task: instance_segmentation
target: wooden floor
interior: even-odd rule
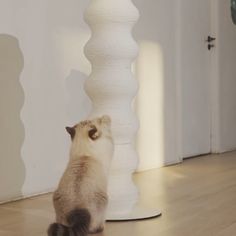
[[[112,223],[107,223],[105,231],[97,235],[112,236],[198,236],[236,236],[236,152],[228,153],[229,154],[205,156],[187,160],[182,164],[141,173],[136,175],[135,179],[141,191],[141,201],[146,203],[148,206],[160,208],[163,214],[161,217],[154,219],[134,222]],[[52,206],[50,194],[35,198],[6,204],[0,206],[0,236],[45,236],[48,225],[54,218],[54,212]]]

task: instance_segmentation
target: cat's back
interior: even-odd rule
[[[80,157],[72,159],[69,163],[62,177],[58,187],[58,191],[65,194],[74,195],[80,195],[78,194],[87,195],[92,194],[93,191],[101,190],[105,191],[107,178],[106,178],[103,166],[101,162],[93,157],[84,155]]]

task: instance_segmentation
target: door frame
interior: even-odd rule
[[[211,0],[211,35],[216,38],[215,45],[216,43],[216,47],[212,50],[210,62],[210,86],[211,92],[210,90],[211,102],[211,153],[220,153],[220,94],[219,90],[220,88],[220,82],[219,61],[219,51],[217,45],[217,40],[219,37],[219,31],[218,27],[219,21],[219,9],[218,0]]]

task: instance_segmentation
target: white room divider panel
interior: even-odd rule
[[[137,92],[137,82],[131,71],[131,65],[138,52],[138,47],[132,36],[131,31],[139,16],[139,12],[133,4],[131,0],[91,0],[89,5],[85,13],[85,19],[92,31],[92,35],[85,48],[85,53],[92,65],[92,71],[85,85],[86,90],[93,103],[93,108],[90,117],[99,116],[106,113],[112,117],[112,128],[115,144],[115,153],[111,170],[108,189],[109,199],[108,215],[107,218],[111,220],[137,218],[141,218],[150,216],[150,212],[144,214],[140,208],[135,207],[138,200],[138,192],[132,180],[132,173],[136,170],[138,158],[134,146],[134,140],[138,127],[138,122],[132,108],[132,101]]]

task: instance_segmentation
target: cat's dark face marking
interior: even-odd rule
[[[84,121],[79,124],[80,128],[84,129],[87,125],[89,128],[87,132],[88,132],[88,137],[92,140],[94,141],[95,140],[99,138],[100,136],[99,132],[96,126],[91,124],[91,122],[89,121]],[[76,126],[72,127],[66,127],[66,131],[70,134],[72,140],[73,140],[76,134]]]
[[[95,125],[91,126],[91,128],[88,132],[88,135],[90,139],[95,140],[99,138],[100,136],[98,131]]]
[[[78,135],[81,137],[85,138],[85,136],[89,138],[90,140],[94,141],[100,138],[103,134],[104,129],[105,127],[105,133],[107,132],[106,130],[110,128],[111,122],[110,117],[105,115],[99,118],[92,120],[86,120],[82,121],[76,125],[72,127],[66,127],[67,132],[70,134],[72,140],[74,140],[75,136]]]
[[[70,134],[72,141],[74,139],[76,132],[75,126],[73,127],[66,127],[67,132]]]

